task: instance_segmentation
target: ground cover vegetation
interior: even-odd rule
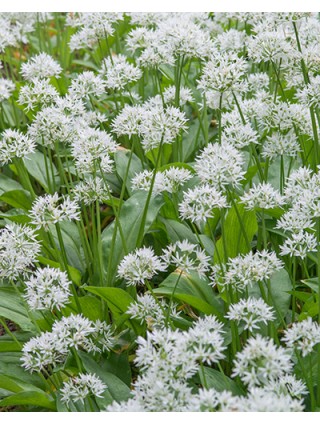
[[[156,13],[4,13],[0,15],[0,227],[0,408],[31,411],[320,411],[320,166],[320,23],[318,14],[276,13]]]

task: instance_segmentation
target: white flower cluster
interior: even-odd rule
[[[87,374],[81,373],[79,375],[71,378],[63,384],[61,391],[62,396],[60,400],[69,405],[70,402],[75,402],[79,401],[83,403],[85,399],[89,396],[102,397],[102,395],[107,388],[106,384],[104,384],[95,374],[85,373]]]
[[[78,206],[76,202],[71,200],[68,196],[63,197],[59,197],[58,192],[52,195],[48,194],[44,196],[37,198],[34,202],[30,211],[29,215],[31,219],[33,224],[37,226],[40,229],[42,226],[45,230],[49,230],[49,226],[53,224],[59,223],[66,220],[80,220],[80,211]]]
[[[40,253],[40,244],[37,240],[35,230],[25,225],[13,224],[7,224],[4,228],[0,230],[0,278],[17,279],[20,275],[24,276],[27,275],[37,259],[37,258]]]
[[[192,175],[190,171],[184,168],[171,167],[163,171],[156,172],[154,184],[152,193],[156,195],[165,191],[169,193],[174,193],[178,191],[180,187],[186,182],[191,179]],[[151,182],[153,177],[153,172],[148,170],[144,170],[133,177],[131,183],[133,190],[140,190],[149,191],[151,186]]]
[[[67,317],[64,317],[59,321],[54,322],[51,332],[45,332],[36,337],[31,338],[27,343],[25,343],[22,349],[23,354],[21,359],[23,367],[31,371],[40,371],[48,365],[54,366],[65,361],[71,348],[88,351],[93,353],[105,351],[109,351],[115,343],[115,339],[110,326],[105,323],[98,321],[94,322],[80,315],[71,315]]]
[[[272,321],[275,317],[274,313],[273,308],[269,306],[261,299],[255,299],[250,297],[247,299],[241,299],[238,303],[230,305],[228,313],[225,317],[231,320],[237,321],[238,323],[243,322],[245,323],[244,329],[249,329],[247,330],[252,331],[255,329],[259,329],[258,323],[262,323],[267,324],[268,321]]]
[[[270,183],[260,183],[256,185],[253,183],[253,187],[246,193],[241,197],[241,201],[245,206],[246,209],[250,210],[254,210],[255,208],[266,209],[270,209],[275,208],[280,206],[285,202],[278,190],[274,189]]]
[[[313,351],[315,346],[320,343],[320,326],[309,317],[309,318],[300,322],[293,323],[291,327],[285,330],[283,341],[285,342],[287,347],[291,350],[297,349],[302,355],[304,357],[309,354]]]
[[[74,186],[73,192],[74,198],[78,202],[82,202],[86,205],[89,205],[97,201],[101,203],[106,200],[109,199],[111,190],[107,184],[102,178],[98,177],[93,177],[89,175],[85,180],[80,182]]]
[[[34,141],[24,134],[17,130],[7,129],[2,133],[0,141],[0,164],[4,165],[12,161],[14,157],[22,158],[35,151],[35,145]]]
[[[192,272],[198,273],[201,278],[205,277],[205,273],[210,270],[210,257],[207,256],[206,253],[195,244],[189,243],[187,239],[182,241],[177,241],[176,243],[168,245],[164,250],[161,258],[168,267],[172,265],[177,268],[179,272],[183,272],[188,274]]]
[[[274,272],[282,269],[283,263],[279,260],[274,252],[269,252],[265,250],[262,251],[258,251],[254,254],[251,252],[245,255],[240,255],[236,257],[229,259],[228,263],[223,267],[216,265],[213,268],[214,272],[213,285],[220,284],[223,291],[229,285],[242,293],[246,287],[252,286],[256,283],[270,279]]]
[[[26,62],[22,64],[21,69],[21,73],[24,79],[31,81],[36,78],[49,78],[53,76],[58,78],[62,70],[62,69],[58,62],[56,61],[49,55],[46,53],[42,52],[37,55],[32,57]]]
[[[115,409],[126,410],[131,409],[145,411],[189,411],[192,398],[192,388],[188,385],[188,379],[196,374],[199,368],[199,362],[211,364],[219,362],[224,356],[224,340],[222,334],[222,325],[212,315],[198,321],[187,331],[182,332],[169,329],[155,329],[152,333],[148,332],[146,339],[139,337],[138,342],[139,346],[136,352],[136,363],[141,372],[136,381],[132,393],[134,399],[117,406],[116,402],[108,408],[109,411]]]
[[[232,376],[239,376],[244,383],[250,387],[253,387],[267,384],[271,379],[277,379],[287,373],[291,372],[293,365],[291,361],[290,352],[282,347],[277,347],[271,338],[264,338],[259,334],[255,337],[249,339],[242,351],[237,353]]]
[[[159,147],[161,143],[164,144],[172,144],[179,135],[182,130],[186,130],[186,115],[177,108],[172,106],[164,107],[158,102],[153,102],[151,98],[149,101],[140,106],[126,106],[118,115],[113,122],[113,130],[118,136],[123,135],[131,136],[135,133],[141,137],[141,143],[143,148],[147,152]]]
[[[52,310],[55,308],[60,309],[66,305],[71,295],[70,289],[69,289],[72,284],[68,279],[67,274],[57,269],[46,267],[46,268],[37,270],[34,275],[29,278],[29,280],[25,282],[26,290],[25,298],[29,306],[33,310],[39,310],[48,309]]]
[[[190,220],[193,222],[201,222],[213,217],[215,209],[223,209],[228,207],[227,198],[219,190],[214,187],[207,184],[203,184],[184,192],[184,196],[182,201],[179,205],[179,210],[181,218]]]
[[[130,253],[124,257],[120,264],[118,268],[118,276],[126,281],[127,285],[132,285],[145,284],[146,281],[151,279],[157,272],[166,270],[166,265],[161,261],[159,257],[155,255],[152,248],[144,247],[145,248],[136,249],[134,253]]]
[[[166,326],[166,317],[165,313],[168,306],[163,299],[157,302],[154,297],[147,293],[141,296],[139,294],[137,297],[137,301],[131,303],[127,311],[127,313],[133,318],[139,320],[141,324],[146,322],[148,329],[162,328]],[[176,305],[172,305],[170,311],[170,317],[175,318],[179,317],[179,313],[176,309]]]

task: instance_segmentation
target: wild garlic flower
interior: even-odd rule
[[[101,67],[100,74],[105,81],[106,88],[114,90],[120,90],[124,89],[127,85],[140,79],[142,75],[142,71],[137,67],[130,63],[124,55],[120,54],[112,58],[107,58],[103,60]]]
[[[54,322],[51,332],[43,332],[39,336],[31,338],[28,342],[24,344],[22,351],[23,355],[21,359],[24,367],[33,371],[39,371],[49,365],[57,365],[65,361],[71,348],[82,350],[93,353],[99,353],[110,350],[115,344],[115,339],[110,325],[100,321],[93,322],[80,314],[76,315],[72,314],[69,316],[65,316],[59,321]]]
[[[186,130],[186,121],[187,123],[186,115],[177,108],[170,106],[165,109],[161,106],[154,106],[152,107],[147,107],[144,112],[142,118],[139,128],[139,132],[142,138],[141,143],[146,153],[147,152],[159,147],[161,143],[166,144],[172,144],[181,131]]]
[[[297,379],[294,375],[288,375],[280,376],[279,379],[271,380],[265,387],[266,390],[269,390],[280,396],[283,395],[288,395],[294,398],[300,398],[308,394],[307,388],[305,384],[302,380]]]
[[[228,208],[227,198],[217,189],[215,187],[208,184],[203,184],[184,192],[184,196],[182,201],[179,205],[180,218],[184,219],[188,219],[194,222],[202,222],[214,216],[214,210],[219,209]]]
[[[168,306],[164,300],[160,300],[157,302],[154,297],[147,293],[141,296],[139,294],[137,297],[137,301],[131,303],[129,307],[126,312],[128,314],[133,318],[139,320],[141,324],[146,323],[149,329],[164,328],[166,325],[166,317],[165,313]],[[177,311],[175,305],[172,305],[170,311],[170,317],[178,317],[180,312]]]
[[[85,373],[87,374],[81,373],[79,375],[71,378],[66,382],[64,382],[61,392],[62,396],[61,401],[67,404],[68,406],[70,402],[74,402],[81,401],[84,405],[84,400],[89,396],[93,396],[101,398],[103,397],[102,395],[107,388],[107,386],[95,374]]]
[[[280,206],[285,202],[279,191],[273,188],[271,184],[263,182],[258,184],[257,185],[253,183],[253,187],[241,197],[241,201],[245,206],[246,210],[253,210],[256,208],[266,209],[270,209],[275,208]]]
[[[183,107],[186,103],[190,103],[194,102],[194,100],[191,89],[190,89],[186,87],[180,87],[179,98],[179,105]],[[169,86],[163,91],[163,95],[164,101],[167,104],[172,103],[170,104],[175,104],[176,88],[175,86]]]
[[[30,83],[23,86],[20,88],[18,103],[21,105],[26,105],[24,109],[28,112],[29,111],[34,109],[39,106],[47,106],[55,102],[59,95],[56,89],[50,83],[48,79],[33,78]]]
[[[263,72],[259,73],[250,74],[247,76],[248,80],[248,90],[251,92],[255,93],[260,91],[261,90],[266,90],[266,92],[269,88],[270,80],[269,74]]]
[[[144,108],[139,105],[133,105],[133,106],[126,104],[112,122],[112,127],[113,131],[119,136],[127,135],[131,140],[132,135],[140,135],[140,128],[141,122],[143,118],[144,112]]]
[[[30,58],[27,62],[22,64],[21,69],[21,73],[24,79],[31,82],[34,78],[47,78],[54,77],[58,78],[62,71],[62,69],[58,62],[54,60],[51,56],[44,52],[42,52],[37,55]]]
[[[272,321],[275,317],[274,313],[273,308],[269,306],[261,299],[255,299],[250,297],[247,299],[241,299],[238,303],[230,305],[228,313],[225,317],[230,320],[234,320],[239,323],[244,321],[244,329],[247,329],[252,332],[255,329],[260,329],[258,323],[262,323],[267,324],[268,321]]]
[[[105,93],[105,83],[100,76],[96,75],[91,71],[86,71],[77,75],[76,79],[73,79],[69,88],[69,96],[82,99],[90,96],[99,97]]]
[[[263,149],[262,156],[265,158],[274,159],[280,156],[286,155],[288,156],[295,157],[301,149],[296,136],[293,131],[292,131],[284,135],[278,132],[274,132],[271,136],[267,136],[266,141],[264,144]]]
[[[265,250],[262,251],[258,251],[254,254],[251,252],[245,255],[239,255],[236,257],[229,259],[228,264],[221,269],[220,265],[216,265],[213,267],[214,275],[213,285],[220,284],[223,291],[229,285],[236,288],[238,291],[243,292],[247,286],[251,287],[256,283],[270,279],[274,272],[281,270],[283,264],[281,260],[279,260],[274,252],[269,252]]]
[[[196,361],[196,357],[188,347],[190,346],[187,334],[178,330],[164,329],[154,329],[152,333],[148,331],[146,339],[138,336],[138,348],[136,352],[136,364],[142,371],[149,370],[153,370],[154,375],[165,381],[172,379],[179,379],[184,380],[189,378],[195,374],[198,368]]]
[[[310,83],[306,85],[303,89],[297,90],[296,97],[300,103],[304,106],[309,107],[314,107],[318,108],[320,105],[320,97],[319,93],[320,87],[320,76],[318,75],[314,77],[313,77]]]
[[[159,272],[162,272],[166,270],[166,266],[154,252],[152,248],[145,247],[137,249],[132,253],[130,253],[124,257],[120,264],[118,268],[118,276],[126,281],[127,285],[132,285],[145,284],[146,280],[151,280],[153,276]]]
[[[53,367],[62,362],[66,359],[66,352],[61,350],[61,347],[56,342],[53,337],[52,332],[43,332],[39,336],[31,338],[30,340],[23,345],[22,352],[23,354],[21,358],[22,365],[26,370],[30,370],[31,373],[35,371],[39,372],[47,366],[52,365]]]
[[[297,208],[292,208],[283,214],[279,220],[278,218],[275,228],[277,229],[281,229],[285,232],[299,233],[302,230],[313,229],[315,224],[310,216],[305,214],[305,212]]]
[[[237,123],[234,124],[230,124],[224,127],[222,134],[222,143],[225,145],[231,144],[233,146],[238,149],[242,149],[243,147],[248,146],[252,143],[253,144],[259,144],[259,134],[252,128],[251,124],[240,125]]]
[[[234,187],[238,187],[245,174],[243,169],[244,159],[240,151],[228,144],[224,144],[212,143],[205,147],[199,156],[195,159],[195,170],[203,183],[208,183],[221,189],[224,189],[229,186]]]
[[[26,288],[26,293],[24,296],[29,306],[33,310],[41,310],[48,309],[52,310],[56,308],[59,310],[67,304],[70,296],[71,296],[70,286],[73,283],[69,281],[66,273],[54,268],[46,267],[47,268],[37,270],[34,275],[30,277],[28,281],[25,282]]]
[[[292,45],[286,40],[284,33],[280,30],[276,31],[262,31],[253,36],[249,37],[247,43],[248,54],[249,58],[256,62],[264,62],[271,61],[276,62],[281,59],[284,63],[288,61],[294,52]]]
[[[248,339],[246,344],[242,350],[236,354],[236,358],[234,362],[232,377],[239,376],[242,381],[250,388],[268,384],[272,379],[276,379],[286,374],[291,372],[293,365],[291,361],[291,357],[287,349],[280,346],[278,347],[275,345],[272,339],[262,337],[259,333],[255,336]]]
[[[213,389],[200,389],[198,394],[195,394],[191,402],[190,411],[209,412],[215,411],[222,412],[296,412],[294,411],[301,412],[304,408],[302,401],[293,399],[287,394],[279,393],[269,388],[264,387],[262,388],[254,387],[248,390],[247,396],[235,396],[229,391],[224,390],[220,392]]]
[[[19,275],[26,276],[35,262],[40,252],[41,244],[37,241],[35,230],[25,225],[13,224],[7,224],[4,228],[0,230],[0,278],[16,279]]]
[[[313,252],[317,250],[318,242],[316,238],[313,234],[307,232],[307,231],[302,230],[297,233],[293,233],[289,239],[288,237],[280,247],[281,251],[280,250],[280,255],[284,256],[285,255],[290,255],[290,257],[299,257],[303,259],[306,257],[309,252]]]
[[[109,199],[109,194],[111,190],[105,181],[99,177],[87,176],[85,180],[81,182],[74,186],[73,191],[74,198],[77,202],[82,203],[86,205],[89,205],[97,201],[101,203]]]
[[[80,220],[80,211],[79,207],[76,202],[71,200],[68,196],[63,197],[59,197],[58,193],[52,194],[54,195],[49,194],[37,198],[34,202],[31,209],[29,215],[31,219],[32,224],[36,225],[39,230],[42,226],[46,231],[49,230],[49,226],[67,220]]]
[[[3,165],[11,162],[14,157],[22,158],[35,151],[35,142],[26,135],[17,130],[7,129],[1,134],[0,145],[0,164]]]
[[[189,243],[187,239],[182,241],[177,241],[176,243],[168,245],[166,249],[163,250],[163,254],[161,257],[164,262],[168,267],[172,265],[180,271],[188,274],[192,272],[198,273],[201,278],[205,277],[205,273],[210,270],[210,257],[202,250],[195,244]]]
[[[206,317],[198,319],[188,331],[188,344],[189,348],[194,354],[196,359],[201,363],[205,363],[209,365],[213,363],[217,363],[226,356],[222,352],[226,349],[223,335],[224,331],[222,329],[223,325],[217,320],[215,316],[206,316]]]
[[[198,83],[198,88],[204,92],[211,91],[218,92],[220,95],[225,92],[242,91],[245,83],[242,80],[247,70],[248,64],[243,58],[240,58],[236,55],[225,54],[214,55],[204,66],[202,75]]]
[[[102,171],[107,172],[112,171],[112,163],[110,155],[116,151],[118,145],[109,134],[104,131],[88,127],[78,132],[78,137],[73,140],[71,149],[73,157],[75,158],[75,164],[78,172],[84,174],[99,171],[99,163],[104,167]],[[101,163],[106,157],[108,160],[101,164]]]
[[[75,19],[69,19],[68,24],[74,27],[80,28],[76,33],[72,35],[69,43],[71,51],[87,48],[92,49],[98,42],[98,41],[114,34],[114,25],[119,21],[123,19],[122,13],[99,12],[89,13],[85,13],[78,13]]]
[[[292,351],[295,349],[301,353],[303,357],[313,352],[315,346],[320,343],[320,327],[316,322],[312,321],[312,317],[308,317],[308,318],[300,322],[293,323],[291,327],[285,330],[283,340],[288,348]]]
[[[240,407],[239,411],[244,412],[302,412],[305,407],[302,400],[299,400],[291,398],[290,395],[278,394],[266,388],[254,388],[254,387],[249,390],[247,397],[240,397]]]
[[[15,90],[15,85],[12,81],[5,78],[0,78],[0,102],[1,102],[9,98],[14,90]]]
[[[74,122],[71,116],[68,116],[54,106],[46,107],[37,113],[33,121],[28,127],[27,134],[31,139],[44,146],[49,147],[53,147],[56,142],[68,142],[73,139],[76,133]]]
[[[187,169],[175,167],[171,167],[161,172],[157,172],[155,178],[153,189],[153,194],[156,195],[165,191],[169,193],[176,193],[182,185],[192,177],[191,172]],[[153,171],[144,170],[133,177],[131,183],[133,190],[142,190],[149,191],[151,183],[153,176]]]

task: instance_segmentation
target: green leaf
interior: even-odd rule
[[[124,181],[125,175],[126,174],[129,161],[130,154],[130,150],[118,150],[114,156],[116,171],[120,178]],[[126,183],[126,187],[130,195],[133,191],[131,189],[131,181],[135,174],[144,171],[140,159],[133,152],[132,156],[129,169],[128,171],[128,175]]]
[[[289,310],[291,298],[290,291],[292,291],[292,284],[289,275],[285,269],[281,269],[273,274],[270,280],[270,284],[272,300],[272,303],[277,314],[278,321],[281,321],[285,316]],[[257,284],[252,287],[248,289],[249,295],[257,297],[261,297],[262,296],[258,285]],[[267,286],[265,286],[265,291],[267,295],[268,293]]]
[[[129,294],[129,293],[120,288],[106,287],[103,288],[99,287],[95,287],[89,286],[84,289],[99,296],[107,302],[108,306],[114,315],[117,317],[121,314],[125,314],[129,306],[134,300]],[[141,334],[144,327],[134,320],[128,320],[128,322],[137,334]]]
[[[250,250],[250,246],[248,246],[252,240],[258,229],[258,226],[255,212],[251,211],[247,211],[241,203],[237,203],[235,207],[234,205],[228,212],[224,225],[224,232],[225,244],[227,248],[227,254],[228,258],[233,258],[240,254],[247,254]],[[214,258],[216,264],[220,258],[223,262],[227,261],[223,244],[222,236],[216,243],[216,248],[219,254],[219,257],[215,252]],[[248,242],[247,244],[244,234],[245,232]],[[241,220],[242,226],[240,223]]]
[[[148,196],[146,192],[137,192],[128,199],[123,205],[120,214],[120,222],[125,239],[128,252],[129,252],[135,249],[141,223],[143,216],[144,207]],[[113,252],[111,253],[112,242],[114,229],[114,222],[104,230],[102,234],[102,239],[103,261],[105,274],[110,274],[110,281],[114,282],[116,278],[117,268],[125,254],[118,226]],[[144,233],[147,233],[150,227],[156,218],[160,209],[163,204],[162,196],[159,196],[151,198],[148,209],[145,225]],[[111,254],[113,256],[109,264],[109,258]],[[110,263],[110,270],[108,268]]]
[[[119,378],[129,387],[131,386],[132,378],[131,373],[131,369],[130,364],[128,358],[128,354],[124,352],[119,354],[117,353],[111,352],[108,359],[103,359],[101,363],[101,367],[106,371],[115,374]]]
[[[56,410],[55,402],[46,393],[37,391],[25,391],[9,396],[0,401],[0,407],[6,406],[25,405],[33,405],[43,407],[50,410]]]
[[[4,193],[15,190],[23,190],[23,188],[21,185],[21,184],[2,173],[1,175],[0,173],[0,195],[1,197]]]
[[[0,212],[0,217],[5,219],[11,222],[23,224],[29,223],[32,220],[24,213],[26,212],[20,209],[11,209],[7,212]]]
[[[223,303],[214,292],[207,278],[202,279],[195,273],[186,274],[184,273],[179,277],[179,272],[176,271],[172,273],[160,284],[159,288],[154,289],[154,293],[164,295],[171,295],[175,287],[174,298],[175,298],[187,303],[193,307],[206,314],[213,314],[218,316],[223,321]],[[179,279],[177,286],[175,285]]]
[[[110,403],[110,395],[112,399],[118,402],[125,401],[130,397],[130,388],[121,380],[115,375],[107,371],[102,367],[95,362],[89,354],[83,352],[79,352],[79,355],[83,363],[84,367],[88,373],[94,373],[106,384],[107,388],[104,394],[104,398],[99,400],[97,397],[96,401],[101,407],[105,406]]]
[[[232,392],[233,395],[243,395],[243,391],[239,388],[235,382],[227,376],[216,370],[208,367],[204,367],[199,370],[199,375],[201,383],[204,387],[213,388],[218,391],[221,392],[225,390]]]
[[[197,243],[197,239],[195,235],[190,229],[190,228],[183,224],[175,220],[161,218],[161,221],[165,224],[168,236],[170,242],[174,243],[178,241],[182,241],[186,239],[190,242],[193,243]]]
[[[27,211],[31,208],[32,202],[29,192],[28,192],[24,190],[12,190],[4,193],[0,196],[0,200],[16,208],[18,208]]]
[[[102,320],[103,318],[102,309],[102,305],[100,300],[93,296],[85,295],[87,296],[79,297],[78,300],[81,307],[82,313],[84,316],[93,321]],[[72,297],[72,303],[62,309],[62,314],[68,316],[73,313],[78,313],[77,305]]]
[[[45,158],[43,152],[37,151],[31,154],[30,154],[23,159],[26,168],[30,175],[48,192],[50,185],[48,181],[46,169],[46,163]],[[55,177],[55,183],[59,188],[60,180],[59,175],[55,166],[52,162],[50,165],[50,173],[49,177],[51,177],[52,169]],[[47,159],[47,163],[49,164],[49,159]]]
[[[29,331],[35,331],[35,326],[29,318],[27,310],[25,305],[22,299],[22,294],[20,297],[17,293],[13,288],[9,287],[0,287],[0,315],[12,321],[18,325],[22,330]]]

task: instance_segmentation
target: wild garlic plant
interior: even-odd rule
[[[320,152],[319,137],[320,103],[320,19],[317,13],[0,13],[0,406],[31,411],[157,411],[237,411],[320,411]]]

